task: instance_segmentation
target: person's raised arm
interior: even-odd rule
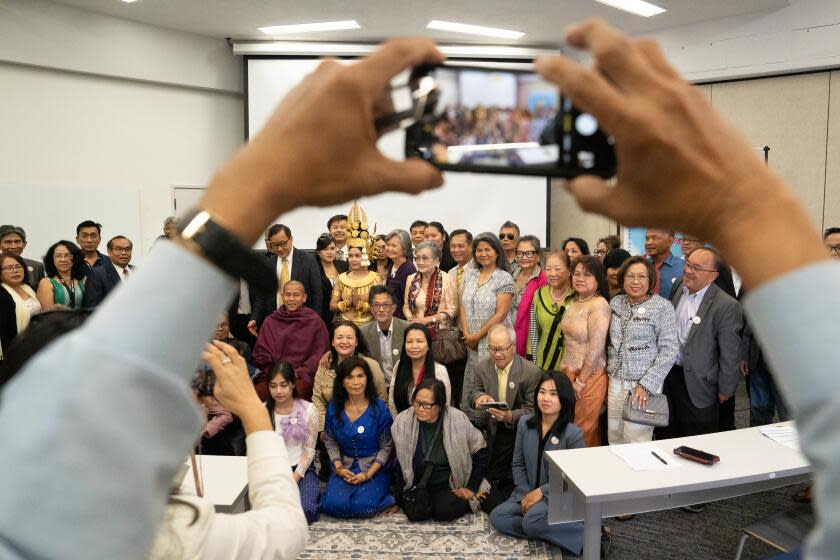
[[[80,330],[52,344],[32,359],[4,389],[0,410],[0,424],[26,427],[0,435],[0,496],[19,507],[0,510],[0,557],[143,557],[156,533],[171,481],[198,433],[199,417],[186,385],[220,312],[233,295],[235,280],[180,243],[158,244],[130,281],[120,285]],[[391,41],[367,58],[348,67],[327,60],[286,97],[262,130],[216,173],[197,207],[249,248],[277,216],[301,205],[325,206],[389,190],[416,193],[442,184],[441,172],[421,160],[392,161],[378,151],[374,119],[393,110],[383,99],[391,79],[409,66],[440,63],[444,57],[428,39]],[[43,372],[50,372],[52,383],[65,388],[46,411],[43,407]],[[124,402],[131,402],[133,414],[126,414]],[[103,518],[102,511],[120,512]]]

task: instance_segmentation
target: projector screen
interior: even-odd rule
[[[496,233],[503,222],[510,220],[519,225],[522,234],[537,235],[544,245],[548,244],[549,181],[543,177],[535,177],[446,172],[444,187],[415,196],[393,193],[363,198],[358,201],[368,216],[368,221],[380,233],[387,233],[398,228],[408,230],[411,223],[418,219],[441,222],[448,231],[462,227],[475,234],[485,231]],[[248,135],[258,133],[281,99],[320,63],[318,59],[248,58],[246,60],[247,82],[247,97],[246,114]],[[323,208],[304,207],[279,217],[279,221],[287,225],[292,231],[296,248],[313,249],[318,236],[327,230],[327,219],[336,214],[347,214],[352,202]],[[383,153],[394,159],[403,160],[404,136],[403,131],[396,131],[380,138],[379,146]]]

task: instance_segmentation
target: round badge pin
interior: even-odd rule
[[[510,383],[509,381],[509,387],[512,389],[516,388],[515,387],[515,383],[511,381]]]
[[[290,420],[290,424],[294,425],[295,424],[297,423],[298,419],[296,417],[292,417]]]
[[[701,318],[698,316],[694,316],[693,318],[692,316],[692,321],[695,325],[699,325],[701,322]]]
[[[363,434],[365,430],[364,426],[360,426],[357,428],[357,432],[360,434]]]
[[[394,356],[398,356],[400,354],[400,350],[396,349],[393,349],[392,351],[392,355]]]
[[[643,307],[641,307],[637,309],[638,316],[639,315],[645,315],[646,311],[647,310]]]
[[[551,439],[551,443],[555,445],[559,444],[559,439],[555,436],[554,435]]]

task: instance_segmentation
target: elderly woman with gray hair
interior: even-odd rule
[[[489,489],[484,473],[487,456],[486,442],[480,431],[472,425],[468,417],[461,410],[447,406],[444,383],[436,379],[426,379],[417,386],[412,396],[411,407],[398,414],[391,428],[391,433],[400,467],[403,488],[407,489],[418,483],[428,469],[427,485],[432,507],[432,518],[438,521],[451,521],[471,512],[477,512],[480,506],[479,497]]]
[[[447,323],[457,315],[458,305],[458,291],[454,280],[451,276],[440,269],[440,262],[442,254],[441,248],[435,243],[431,241],[423,241],[416,246],[414,253],[414,261],[418,272],[408,276],[406,283],[403,310],[405,319],[409,321],[428,325],[433,334],[438,323],[443,322]]]
[[[408,277],[417,271],[411,258],[412,254],[412,241],[408,232],[400,228],[389,233],[386,237],[386,254],[391,263],[388,269],[385,283],[395,297],[396,309],[394,316],[404,320],[403,301]]]

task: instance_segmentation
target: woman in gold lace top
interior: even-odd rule
[[[374,320],[368,305],[368,292],[373,285],[382,284],[382,280],[377,273],[368,270],[362,266],[363,257],[361,247],[349,247],[347,255],[349,268],[348,272],[340,274],[335,282],[330,303],[330,309],[339,313],[341,318],[352,321],[358,325],[362,325]]]

